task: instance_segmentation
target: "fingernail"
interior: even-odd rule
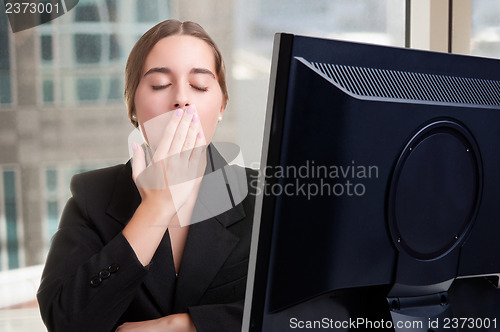
[[[195,111],[193,106],[191,104],[187,109],[187,113],[189,114],[193,114],[194,112]]]
[[[181,117],[183,113],[183,110],[179,108],[180,109],[177,109],[175,113],[177,117]]]
[[[203,133],[201,132],[199,132],[197,136],[198,139],[201,139],[203,137]]]
[[[131,147],[132,145],[132,150],[135,151],[138,149],[138,144],[134,142],[132,142]]]
[[[197,122],[198,120],[198,115],[196,114],[194,114],[192,118],[192,122]]]

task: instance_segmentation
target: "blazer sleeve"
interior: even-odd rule
[[[73,196],[68,202],[64,210],[58,230],[53,238],[37,295],[42,318],[49,331],[110,331],[131,302],[137,290],[148,271],[148,267],[143,267],[128,242],[119,230],[110,241],[105,241],[95,225],[98,221],[90,220],[85,198],[91,194],[85,191],[85,180],[74,177],[72,181]]]

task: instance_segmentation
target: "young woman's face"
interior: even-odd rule
[[[204,41],[195,37],[184,35],[176,35],[160,39],[147,56],[140,81],[135,94],[135,105],[137,120],[143,131],[145,122],[167,112],[182,108],[186,110],[188,106],[194,105],[201,123],[206,141],[210,143],[218,121],[224,110],[223,95],[216,75],[214,54],[210,46]]]

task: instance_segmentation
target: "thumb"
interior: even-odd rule
[[[132,143],[133,156],[132,161],[132,175],[135,182],[137,182],[137,177],[146,169],[146,165],[145,156],[143,149],[137,143],[133,142]]]

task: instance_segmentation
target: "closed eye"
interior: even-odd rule
[[[153,85],[152,88],[154,90],[159,90],[164,89],[170,86],[172,84],[168,84],[164,85]]]
[[[193,85],[190,86],[196,90],[204,92],[208,91],[208,88],[206,87],[201,87]]]

